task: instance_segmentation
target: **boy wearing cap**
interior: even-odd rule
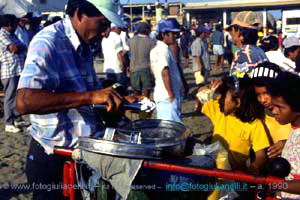
[[[152,49],[150,53],[151,69],[154,75],[155,81],[154,95],[154,99],[156,103],[157,117],[159,119],[176,121],[182,123],[181,118],[181,98],[184,92],[184,89],[181,77],[177,65],[176,61],[172,52],[168,45],[174,43],[176,38],[175,34],[181,30],[176,28],[172,21],[163,20],[159,22],[158,27],[157,45]]]
[[[258,31],[257,31],[259,23],[259,18],[256,12],[249,11],[242,11],[237,14],[228,29],[229,29],[234,43],[237,44],[237,41],[241,40],[242,44],[242,48],[236,52],[235,51],[233,62],[230,71],[230,75],[234,75],[238,77],[242,77],[258,64],[268,60],[263,50],[256,46],[256,43],[258,39]]]
[[[108,19],[119,26],[123,25],[122,21],[117,14],[117,5],[114,1],[98,0],[69,0],[66,12],[69,15],[64,19],[41,30],[34,38],[30,44],[25,66],[20,78],[17,94],[17,110],[22,114],[31,114],[31,125],[30,133],[33,138],[31,142],[26,164],[26,172],[29,184],[55,185],[55,188],[46,189],[40,188],[33,191],[33,199],[43,200],[48,199],[58,200],[59,199],[64,199],[61,188],[62,182],[63,165],[66,159],[57,155],[53,155],[54,146],[69,148],[74,146],[80,137],[97,137],[103,135],[103,125],[100,123],[95,114],[90,108],[90,104],[107,104],[107,111],[117,111],[124,99],[112,88],[101,89],[102,87],[96,75],[93,65],[93,61],[89,46],[91,42],[99,40],[102,34],[106,33],[110,26]]]
[[[284,49],[283,53],[285,57],[285,58],[283,61],[284,70],[287,71],[291,72],[295,72],[296,64],[295,65],[296,58],[300,56],[300,42],[298,38],[293,36],[290,37],[284,40],[283,45],[284,45]]]

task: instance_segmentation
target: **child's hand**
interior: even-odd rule
[[[210,86],[210,88],[214,90],[218,88],[222,83],[222,80],[212,80]]]
[[[267,154],[269,158],[279,157],[281,154],[286,141],[284,140],[280,140],[282,141],[279,141],[275,144],[268,148],[268,150]]]

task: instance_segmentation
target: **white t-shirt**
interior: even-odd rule
[[[278,51],[271,51],[265,52],[266,56],[267,56],[269,61],[276,64],[282,68],[282,69],[286,71],[293,72],[296,66],[295,67],[295,62],[285,57],[280,51],[281,50],[276,50]]]
[[[164,84],[162,77],[162,71],[165,67],[169,67],[171,82],[171,84],[173,91],[175,97],[178,97],[183,94],[183,85],[179,70],[177,66],[176,61],[172,52],[168,45],[161,41],[157,41],[157,45],[152,49],[150,53],[151,69],[154,75],[155,81],[154,96],[154,100],[157,102],[166,100],[169,96]]]
[[[111,31],[108,38],[103,38],[102,43],[102,48],[104,59],[104,67],[103,72],[108,73],[122,73],[121,69],[121,65],[120,61],[117,56],[118,53],[123,50],[122,42],[120,36],[116,33]]]

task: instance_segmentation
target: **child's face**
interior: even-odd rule
[[[228,115],[235,112],[236,108],[237,109],[239,105],[240,104],[233,99],[232,91],[230,89],[226,94],[225,99],[223,98],[222,97],[219,101],[220,106],[220,110],[226,115]]]
[[[270,110],[272,109],[271,96],[267,90],[267,88],[265,86],[261,87],[257,87],[256,85],[255,89],[255,93],[256,91],[257,98],[260,104],[264,106],[265,108]]]
[[[271,101],[273,106],[272,111],[276,120],[281,124],[284,125],[290,123],[294,124],[293,123],[296,119],[298,114],[295,112],[293,112],[291,108],[285,101],[282,97],[272,97],[272,99]]]

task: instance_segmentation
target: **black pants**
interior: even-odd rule
[[[63,165],[66,160],[63,156],[55,155],[48,155],[44,152],[44,148],[38,143],[33,139],[32,139],[29,150],[26,163],[26,173],[28,182],[31,186],[33,190],[33,200],[63,200],[68,199],[63,196],[63,190],[62,192],[63,185],[62,180],[63,182]]]

